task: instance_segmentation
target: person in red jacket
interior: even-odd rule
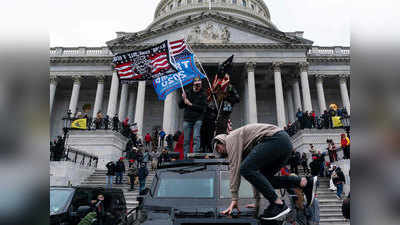
[[[145,148],[149,149],[150,147],[151,140],[151,136],[148,132],[145,136]]]
[[[344,134],[341,134],[341,146],[343,150],[344,155],[344,159],[350,159],[350,141],[346,134],[342,133]]]

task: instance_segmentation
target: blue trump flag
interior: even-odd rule
[[[153,80],[153,85],[158,96],[159,100],[164,100],[168,94],[181,87],[181,83],[179,79],[180,78],[182,82],[183,86],[184,86],[192,82],[195,77],[200,77],[198,78],[202,79],[207,77],[199,71],[195,65],[194,56],[192,53],[186,52],[186,54],[182,54],[175,56],[175,66],[179,72],[177,73],[160,77]]]

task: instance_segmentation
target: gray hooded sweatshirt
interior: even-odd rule
[[[232,194],[232,200],[238,200],[239,198],[238,192],[239,190],[241,180],[240,171],[240,167],[243,154],[247,155],[248,151],[250,151],[249,147],[256,141],[265,136],[272,136],[279,131],[283,130],[275,125],[258,123],[256,124],[250,124],[237,129],[232,131],[229,135],[223,134],[218,135],[213,139],[215,139],[225,144],[229,162],[230,164],[230,190]],[[259,194],[255,192],[256,198],[259,198]]]

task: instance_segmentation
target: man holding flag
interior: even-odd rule
[[[184,133],[184,152],[185,158],[190,151],[190,143],[192,132],[193,130],[193,152],[199,152],[200,144],[200,131],[206,108],[207,104],[207,99],[205,94],[202,90],[202,82],[199,77],[195,77],[193,84],[193,88],[182,94],[182,99],[179,103],[179,107],[184,109],[184,121],[183,125]]]

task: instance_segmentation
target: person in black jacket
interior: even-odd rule
[[[336,167],[338,168],[335,171],[333,177],[332,175],[333,183],[336,185],[337,189],[337,194],[336,192],[337,198],[341,200],[343,198],[341,197],[343,190],[343,185],[345,182],[345,176],[340,167]]]
[[[291,173],[294,173],[298,175],[299,174],[298,171],[298,167],[300,159],[300,153],[296,152],[297,151],[292,151],[291,155],[289,159],[289,163],[291,168]]]
[[[116,113],[115,116],[113,118],[113,130],[118,131],[119,121],[118,115]]]
[[[321,167],[320,168],[320,163],[317,156],[313,156],[312,159],[314,160],[310,163],[311,175],[314,176],[319,176]]]
[[[119,161],[117,161],[115,169],[116,173],[116,184],[122,184],[122,181],[123,175],[125,172],[125,165],[123,161],[123,158],[120,158]]]
[[[200,144],[200,131],[206,108],[207,104],[206,96],[202,90],[202,81],[196,77],[193,84],[193,88],[187,91],[187,93],[183,92],[182,99],[179,103],[179,107],[184,109],[184,122],[183,126],[184,132],[184,151],[185,157],[190,151],[190,142],[192,130],[193,130],[193,152],[199,152]]]
[[[106,164],[107,172],[107,181],[106,188],[112,188],[112,184],[113,178],[115,175],[115,163],[112,161],[111,161]]]

